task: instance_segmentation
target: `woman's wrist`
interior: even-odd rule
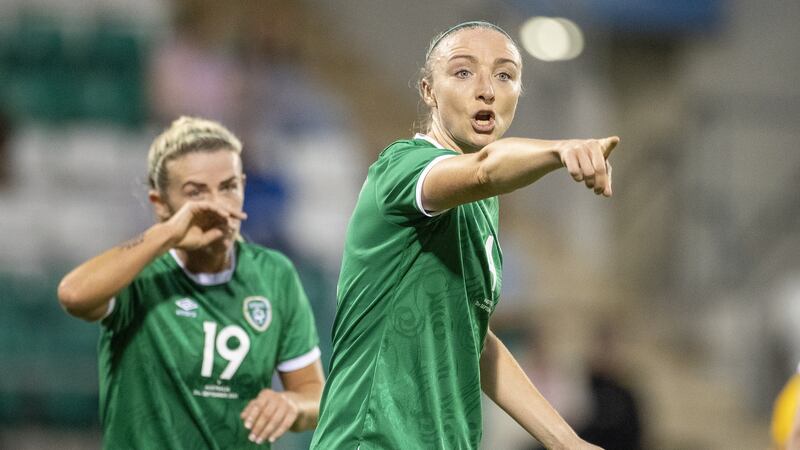
[[[146,233],[146,238],[153,238],[158,244],[158,255],[160,255],[175,247],[179,243],[180,239],[173,226],[168,222],[159,222],[151,227]]]
[[[285,391],[284,394],[287,398],[289,400],[293,402],[297,409],[297,417],[291,428],[294,431],[304,431],[315,427],[318,411],[318,404],[315,405],[313,401],[311,401],[303,394],[299,392],[289,391]]]

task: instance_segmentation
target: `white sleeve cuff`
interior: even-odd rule
[[[442,155],[432,160],[422,171],[417,181],[416,188],[416,205],[418,210],[424,215],[428,217],[434,217],[446,212],[447,210],[432,212],[426,210],[422,202],[422,189],[424,181],[426,177],[435,164],[443,160],[456,156],[457,155]]]
[[[306,367],[320,359],[322,353],[317,345],[312,350],[307,353],[280,363],[277,366],[277,370],[281,372],[289,372],[301,369]]]
[[[113,312],[115,308],[116,301],[116,297],[112,297],[109,302],[108,305],[107,310],[104,314],[100,319],[101,320],[105,319],[110,316]]]

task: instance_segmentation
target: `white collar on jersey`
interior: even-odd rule
[[[178,255],[175,249],[170,249],[169,253],[187,276],[193,281],[198,284],[206,286],[212,286],[226,283],[231,280],[236,267],[236,245],[234,245],[230,253],[231,263],[230,267],[222,271],[214,273],[193,273],[188,270],[183,262]]]
[[[437,148],[439,149],[443,149],[444,147],[440,144],[433,138],[425,134],[420,133],[416,133],[414,137],[414,139],[419,139],[426,140]]]

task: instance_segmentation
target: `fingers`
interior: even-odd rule
[[[590,151],[582,147],[577,153],[578,160],[579,160],[584,182],[588,188],[593,188],[595,184],[595,169],[590,156]]]
[[[244,211],[228,210],[229,216],[236,219],[241,220],[245,220],[247,219],[247,215]]]
[[[198,240],[198,246],[202,247],[210,244],[226,236],[226,232],[219,228],[212,228],[204,232],[203,231]]]
[[[564,158],[563,163],[574,180],[579,182],[583,180],[583,174],[580,167],[577,157],[574,153],[570,152],[570,153],[565,154]]]
[[[249,439],[255,443],[260,444],[267,440],[274,442],[288,430],[298,417],[298,409],[295,403],[282,394],[265,388],[257,398],[250,402],[240,415],[246,428],[250,430]]]
[[[578,181],[583,181],[583,172],[581,172],[581,166],[578,162],[578,157],[572,152],[564,154],[562,163],[563,163],[573,180]]]
[[[560,151],[562,163],[567,169],[570,175],[575,181],[582,182],[596,194],[608,197],[612,196],[610,168],[606,158],[619,142],[617,135],[602,139],[572,140],[562,142]]]
[[[275,402],[269,402],[260,410],[253,423],[253,428],[250,429],[250,440],[258,444],[263,443],[267,435],[266,431],[271,431],[275,426],[275,419],[279,420],[283,420],[283,411],[278,409],[282,406]]]
[[[611,136],[613,137],[608,137],[600,140],[600,143],[603,148],[603,154],[606,159],[610,154],[616,147],[620,141],[620,138],[617,136]]]
[[[588,187],[594,190],[595,194],[600,194],[604,192],[607,187],[607,180],[608,182],[606,161],[602,152],[602,147],[599,141],[591,141],[589,144],[589,155],[595,174],[594,181],[594,185],[590,186],[587,184]]]
[[[247,218],[247,214],[242,211],[232,210],[213,203],[202,201],[204,202],[190,202],[186,204],[190,204],[194,214],[212,214],[226,220],[230,218],[244,220]]]
[[[287,414],[284,419],[281,423],[279,427],[274,431],[272,433],[268,438],[270,442],[274,442],[281,436],[286,433],[295,421],[297,417],[296,413],[292,414]]]
[[[249,440],[258,444],[263,443],[264,439],[263,430],[268,425],[278,409],[278,402],[268,399],[260,401],[262,396],[259,394],[259,398],[250,403],[255,403],[249,415],[245,420],[245,427],[251,430],[249,436]]]

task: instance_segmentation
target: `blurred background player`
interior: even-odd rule
[[[317,334],[310,306],[292,263],[278,252],[239,239],[240,222],[247,217],[242,211],[245,179],[241,162],[241,143],[230,131],[214,121],[182,117],[155,139],[148,155],[150,198],[159,222],[137,237],[86,261],[65,276],[58,288],[59,301],[70,314],[89,321],[100,321],[100,412],[106,448],[243,448],[277,440],[287,429],[304,430],[315,427],[323,380]],[[272,375],[277,370],[285,390],[281,393],[271,389]]]
[[[771,431],[774,448],[778,450],[800,450],[800,414],[798,414],[798,407],[800,404],[800,364],[797,371],[788,380],[776,399],[774,405],[771,426]]]
[[[505,31],[487,22],[464,22],[440,34],[430,44],[418,89],[431,114],[424,133],[389,145],[370,168],[349,226],[338,292],[339,302],[333,335],[334,347],[329,379],[323,398],[319,428],[315,432],[312,449],[441,448],[479,448],[482,436],[481,390],[532,435],[549,448],[599,448],[581,440],[537,390],[501,341],[488,329],[489,319],[497,304],[502,283],[502,256],[498,240],[499,195],[527,186],[552,171],[564,166],[575,181],[582,182],[597,195],[611,196],[611,169],[606,160],[619,138],[550,141],[515,138],[501,139],[513,120],[521,88],[522,59],[518,48]]]

